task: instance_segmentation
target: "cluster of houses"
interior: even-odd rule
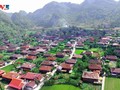
[[[89,60],[89,64],[88,69],[87,71],[83,71],[82,78],[83,81],[92,83],[101,84],[102,80],[101,75],[103,67],[102,69],[102,67],[104,63],[104,60],[108,60],[113,62],[117,62],[118,58],[116,55],[107,55],[103,57],[99,58],[99,54],[95,52],[87,51],[86,51],[79,55],[74,53],[71,58],[68,59],[61,63],[57,62],[57,58],[63,58],[66,56],[71,56],[74,46],[75,42],[77,42],[75,46],[76,49],[83,49],[84,47],[84,43],[86,40],[90,40],[90,42],[94,42],[95,39],[92,37],[84,37],[86,38],[80,37],[71,37],[77,40],[70,40],[70,41],[66,43],[64,50],[55,54],[54,55],[47,52],[51,49],[59,45],[57,44],[65,39],[61,38],[60,38],[52,36],[45,36],[44,39],[40,40],[37,41],[42,43],[36,46],[32,46],[28,44],[23,44],[19,46],[19,47],[10,43],[7,42],[6,41],[4,46],[0,46],[0,51],[5,51],[15,53],[8,58],[12,61],[22,58],[23,58],[26,60],[28,60],[28,62],[27,62],[22,64],[19,68],[20,72],[13,72],[13,71],[6,73],[5,71],[1,70],[0,71],[0,77],[4,80],[9,82],[8,86],[5,88],[8,88],[8,90],[14,88],[12,89],[23,90],[31,90],[35,89],[38,85],[38,84],[43,83],[45,79],[45,75],[51,72],[55,69],[59,72],[71,73],[74,66],[77,63],[77,59],[81,59],[83,57],[83,53],[84,54],[88,56],[92,56],[94,53],[97,57],[98,55],[98,58]],[[113,39],[112,37],[108,36],[106,37],[102,37],[97,43],[98,45],[102,47],[106,47],[109,45],[111,45],[115,47],[120,47],[120,46],[117,42],[113,42]],[[35,60],[38,58],[39,54],[41,54],[47,59],[41,62],[39,69],[39,73],[35,73],[31,72],[36,66],[34,63],[30,63],[29,61],[31,60]],[[115,75],[120,75],[120,68],[111,68],[111,75],[117,76]],[[7,65],[5,61],[0,61],[0,67],[5,66]],[[116,49],[114,52],[118,53],[119,56],[120,51],[119,49]],[[27,71],[27,73],[23,73],[22,71]],[[20,50],[20,53],[16,52]],[[3,57],[1,56],[0,56],[1,59]],[[119,40],[117,39],[118,40],[114,40],[115,41]],[[69,38],[71,38],[70,36]],[[112,41],[112,45],[111,43]]]

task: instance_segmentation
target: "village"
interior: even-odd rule
[[[44,34],[40,33],[37,32],[27,36],[21,44],[14,44],[10,42],[8,41],[10,40],[3,40],[3,45],[0,46],[0,90],[46,90],[48,89],[43,89],[49,86],[62,84],[61,85],[67,84],[65,85],[70,85],[80,88],[77,90],[109,90],[108,87],[110,81],[108,80],[115,80],[119,79],[120,71],[120,38],[117,31],[110,32],[112,31],[108,30],[81,30],[83,29],[77,30],[73,30],[76,28],[71,28],[73,29],[64,30],[48,31]]]

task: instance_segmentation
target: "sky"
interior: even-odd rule
[[[83,2],[85,0],[0,0],[0,5],[4,5],[8,4],[9,6],[9,10],[3,10],[6,12],[20,12],[18,11],[23,10],[27,12],[27,13],[30,12],[34,12],[36,10],[41,8],[48,3],[53,1],[62,2],[68,2],[75,3],[79,4]]]

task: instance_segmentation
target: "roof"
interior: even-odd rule
[[[14,54],[10,57],[16,57],[14,58],[22,57],[22,55],[18,54]]]
[[[77,61],[74,59],[69,59],[65,61],[66,63],[71,64],[75,64]]]
[[[20,67],[22,68],[26,68],[30,69],[36,66],[35,65],[35,64],[27,62],[25,63]]]
[[[16,78],[12,79],[12,80],[9,85],[9,86],[18,90],[21,90],[24,84],[23,84],[21,79],[17,79]]]
[[[25,57],[27,58],[25,59],[32,60],[36,59],[36,56],[27,55],[29,56]]]
[[[89,72],[85,71],[84,73],[83,71],[82,78],[91,79],[99,79],[99,74],[96,72]]]
[[[102,66],[97,64],[90,64],[88,68],[91,70],[102,70]]]
[[[6,72],[4,70],[0,70],[0,76]]]
[[[35,56],[40,53],[36,51],[31,51],[27,53],[29,54],[27,55],[31,55]]]
[[[26,50],[24,49],[29,49],[30,47],[30,45],[23,45],[22,44],[21,49]]]
[[[92,55],[92,52],[90,51],[86,51],[82,54],[91,55]]]
[[[89,63],[92,64],[102,64],[102,61],[100,60],[90,60]]]
[[[71,70],[73,66],[72,64],[61,63],[63,64],[59,65],[63,68],[61,69]]]
[[[42,71],[46,71],[50,72],[51,71],[53,67],[49,66],[40,66],[39,70]]]
[[[73,55],[72,59],[73,58],[80,58],[80,59],[84,56],[82,55],[75,55],[77,54]]]
[[[54,62],[52,61],[46,61],[48,60],[44,61],[40,64],[42,65],[46,65],[49,66],[54,65]]]
[[[45,52],[44,57],[52,57],[54,55],[46,53]]]
[[[22,79],[34,80],[35,79],[41,80],[43,77],[43,75],[38,73],[27,72],[26,74],[22,75],[21,76]]]
[[[111,60],[117,61],[115,60],[117,60],[117,56],[112,55],[108,55],[107,54],[106,59]]]
[[[11,79],[16,78],[20,75],[19,74],[15,72],[8,72],[10,73],[3,74],[2,77],[7,79]]]
[[[31,81],[29,82],[24,86],[31,87],[33,88],[36,84],[35,81]]]
[[[56,57],[51,57],[53,56],[49,57],[48,56],[47,60],[54,61],[56,60]]]
[[[111,73],[115,73],[120,74],[120,68],[111,68]]]

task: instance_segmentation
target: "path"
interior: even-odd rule
[[[77,43],[76,40],[74,46],[73,44],[73,49],[71,54],[69,58],[70,59],[73,57],[74,53],[76,48],[75,48]],[[51,72],[50,77],[49,77],[45,80],[50,80],[51,77],[54,76],[55,72],[56,74],[57,69],[58,68],[55,69]],[[38,86],[37,89],[33,89],[36,90],[40,90],[44,84],[45,81],[41,82]]]
[[[0,67],[0,69],[12,64],[13,64],[13,61],[11,61],[11,62],[7,64],[4,66]]]
[[[102,85],[102,90],[104,90],[105,84],[105,76],[103,76]]]

